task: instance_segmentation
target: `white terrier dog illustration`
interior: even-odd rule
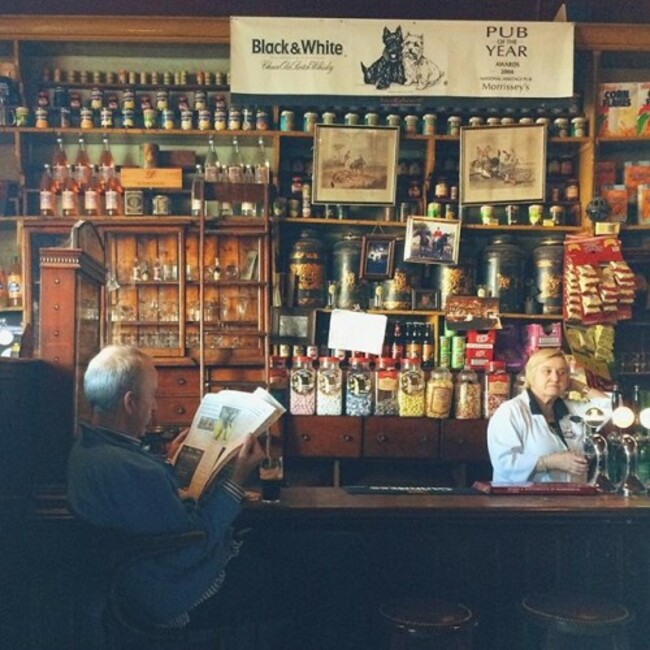
[[[420,90],[424,89],[437,83],[444,74],[437,65],[431,60],[424,56],[423,51],[423,35],[415,35],[407,32],[403,45],[403,57],[405,77],[405,85],[414,85]]]

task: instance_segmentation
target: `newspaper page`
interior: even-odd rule
[[[216,475],[231,458],[238,452],[247,434],[260,434],[275,422],[285,412],[285,408],[265,390],[259,387],[252,393],[227,389],[216,393],[210,393],[205,395],[195,415],[188,435],[174,458],[174,467],[181,495],[197,499]]]

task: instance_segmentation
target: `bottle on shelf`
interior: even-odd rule
[[[110,180],[115,175],[115,163],[108,137],[103,137],[103,149],[100,155],[99,162],[99,171],[100,181],[105,192]]]
[[[481,419],[481,386],[477,374],[470,367],[466,366],[457,374],[454,392],[454,410],[456,419]]]
[[[398,361],[404,356],[404,343],[402,335],[401,325],[399,321],[394,324],[394,326],[392,339],[391,352],[390,356],[394,359]]]
[[[114,172],[108,177],[104,191],[104,195],[105,211],[107,215],[112,216],[123,214],[122,201],[123,190],[118,175]],[[102,184],[100,179],[100,185]]]
[[[98,172],[95,166],[92,165],[89,183],[84,192],[84,211],[87,216],[96,216],[101,214],[101,204],[102,190]]]
[[[210,136],[208,143],[208,151],[207,151],[204,163],[204,175],[205,181],[214,183],[223,181],[223,170],[216,148],[214,138]]]
[[[68,159],[63,144],[63,140],[60,136],[56,138],[57,145],[53,155],[51,168],[54,185],[54,189],[55,193],[59,193],[62,191],[68,171]]]
[[[69,164],[61,195],[61,207],[63,216],[67,217],[79,215],[79,186],[72,171],[72,168]]]
[[[14,256],[13,263],[9,270],[7,278],[7,285],[8,305],[11,307],[22,307],[23,303],[23,280],[22,267],[20,262],[18,256]]]
[[[425,415],[425,384],[424,373],[419,359],[403,359],[399,376],[398,400],[399,412],[400,417],[421,417]]]
[[[160,259],[156,258],[152,266],[152,279],[155,281],[162,281],[163,277],[162,270],[162,265]]]
[[[0,309],[7,307],[8,303],[7,279],[4,268],[0,263]]]
[[[453,395],[454,387],[453,378],[450,370],[444,367],[440,367],[431,371],[431,373],[426,385],[426,417],[443,419],[449,417],[453,400]]]
[[[41,176],[39,187],[39,212],[41,216],[51,217],[55,215],[55,198],[56,194],[54,188],[54,182],[49,164],[45,164],[43,172]]]
[[[433,327],[431,323],[426,323],[423,330],[422,347],[422,366],[425,370],[433,367],[435,362],[435,347],[433,335]]]
[[[212,279],[215,281],[219,281],[221,278],[221,267],[219,257],[217,256],[214,261],[214,265],[212,269]]]
[[[193,174],[191,185],[191,212],[192,216],[200,216],[204,214],[204,191],[205,187],[204,182],[204,173],[200,164],[197,164],[194,175]]]
[[[82,193],[84,192],[90,183],[92,172],[92,166],[85,145],[84,137],[79,137],[78,146],[74,167],[76,180]]]
[[[259,137],[254,166],[255,183],[268,184],[271,182],[271,170],[270,163],[266,151],[263,137]]]

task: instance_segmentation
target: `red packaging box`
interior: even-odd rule
[[[493,347],[491,346],[488,348],[466,348],[465,359],[467,365],[472,368],[478,369],[485,368],[489,362],[493,360]]]
[[[466,344],[468,348],[479,349],[484,349],[488,347],[493,347],[496,340],[496,330],[479,331],[477,330],[468,330],[467,335]]]
[[[529,324],[525,326],[524,335],[524,348],[536,350],[540,348],[553,348],[560,347],[562,342],[562,322],[552,322],[554,323],[536,324]]]

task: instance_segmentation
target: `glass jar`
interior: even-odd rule
[[[299,356],[293,358],[293,365],[290,376],[290,413],[297,415],[314,415],[316,402],[316,373],[313,367],[311,359],[305,356]]]
[[[561,237],[549,237],[541,240],[533,250],[533,256],[535,271],[535,284],[537,291],[536,299],[542,306],[542,314],[562,314],[562,294],[564,259],[564,245]]]
[[[396,360],[389,357],[383,357],[379,359],[378,365],[375,371],[375,395],[374,414],[380,416],[394,416],[399,414],[398,399],[398,387],[399,373],[396,367]]]
[[[490,418],[501,404],[509,399],[510,393],[510,377],[506,371],[504,361],[493,361],[488,364],[484,377],[483,400],[483,417]]]
[[[432,370],[426,385],[426,416],[433,418],[448,418],[450,413],[453,399],[454,384],[452,375],[448,368],[440,367]]]
[[[366,308],[359,276],[361,256],[361,237],[351,232],[346,232],[342,237],[333,247],[332,258],[332,279],[337,283],[338,291],[336,302],[337,307],[341,309],[350,309],[358,305],[362,308]]]
[[[342,374],[338,357],[321,357],[319,368],[317,374],[317,388],[316,411],[316,415],[342,415],[342,395],[343,391],[342,380]]]
[[[492,237],[483,254],[484,262],[483,272],[484,280],[490,291],[490,295],[499,298],[499,304],[502,312],[519,313],[523,312],[525,296],[525,261],[524,252],[511,235],[500,235]]]
[[[325,289],[325,258],[322,242],[312,230],[303,230],[299,238],[294,244],[290,254],[289,265],[289,273],[297,278],[296,291],[296,306],[303,307],[322,307],[326,304]]]
[[[455,417],[458,419],[480,419],[481,415],[481,388],[477,374],[467,366],[457,374],[454,390],[454,405]]]
[[[402,417],[422,417],[425,413],[425,381],[424,376],[419,359],[402,359],[402,366],[399,376],[398,398],[399,414]]]
[[[358,357],[353,357],[350,362],[350,366],[347,372],[346,381],[345,411],[347,415],[354,416],[366,416],[371,415],[372,411],[373,395],[372,376],[369,361],[364,358]]]

